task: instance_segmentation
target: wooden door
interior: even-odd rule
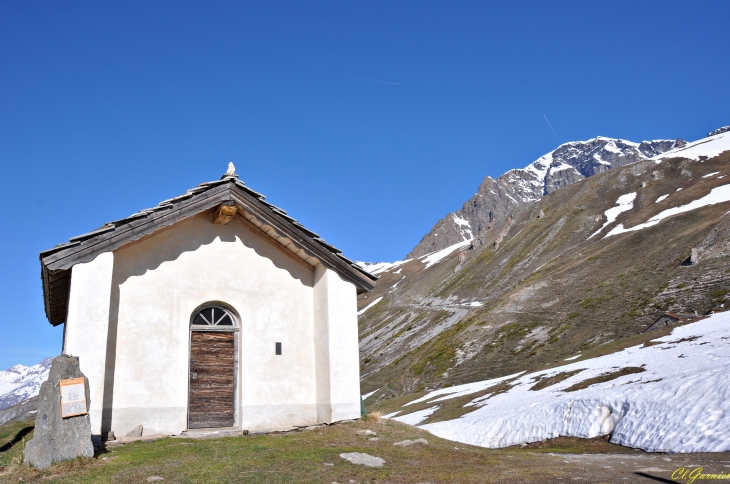
[[[189,428],[206,428],[229,427],[234,426],[234,332],[214,332],[192,331],[191,336],[190,368],[189,421]]]

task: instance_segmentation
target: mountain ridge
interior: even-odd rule
[[[50,369],[52,358],[46,358],[37,364],[29,367],[19,364],[0,372],[0,410],[5,409],[29,399],[39,394],[40,386],[47,378]]]
[[[511,169],[496,179],[486,175],[476,193],[456,211],[439,220],[407,255],[405,259],[417,257],[443,249],[467,238],[479,238],[483,241],[486,231],[491,230],[496,219],[508,217],[519,205],[535,201],[560,188],[611,169],[648,159],[687,143],[683,140],[655,140],[638,143],[616,138],[598,136],[589,140],[564,143],[521,169]]]

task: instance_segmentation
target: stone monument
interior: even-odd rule
[[[24,461],[39,469],[49,468],[51,464],[79,457],[93,457],[94,450],[91,438],[91,432],[90,421],[88,413],[71,417],[62,418],[60,380],[83,378],[84,382],[87,412],[90,400],[88,381],[80,370],[78,357],[62,355],[53,359],[47,381],[41,385],[36,418],[34,436],[26,445],[24,456]]]

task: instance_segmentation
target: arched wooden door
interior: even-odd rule
[[[215,306],[201,309],[193,319],[191,326],[188,429],[205,428],[232,427],[235,421],[235,338],[233,317],[226,309]]]

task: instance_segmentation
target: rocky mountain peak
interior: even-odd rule
[[[484,178],[476,194],[464,204],[462,208],[440,220],[409,254],[407,258],[418,257],[451,246],[473,237],[478,245],[484,238],[484,232],[491,229],[495,220],[506,217],[519,206],[538,200],[553,191],[604,171],[651,158],[684,144],[684,140],[655,140],[638,143],[625,140],[599,136],[590,140],[564,143],[553,151],[542,156],[524,168],[510,170],[495,180],[488,176]]]
[[[720,134],[726,132],[730,131],[730,126],[725,126],[720,128],[719,128],[707,134],[707,137],[709,137]]]

